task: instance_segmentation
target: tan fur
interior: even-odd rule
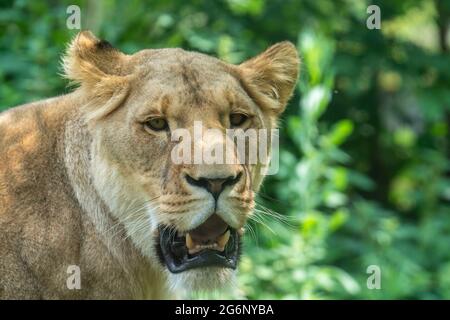
[[[292,93],[297,77],[299,61],[295,47],[286,42],[275,45],[259,56],[236,67],[208,56],[179,49],[144,50],[132,55],[125,55],[87,32],[82,32],[72,42],[64,59],[65,76],[80,87],[67,95],[16,107],[0,115],[0,298],[67,299],[174,298],[180,290],[192,290],[223,286],[234,275],[230,269],[209,268],[172,274],[158,260],[154,249],[158,223],[174,226],[179,230],[188,230],[200,224],[212,214],[214,203],[208,194],[186,184],[182,175],[218,177],[243,172],[243,177],[237,185],[223,192],[217,203],[217,213],[233,228],[243,227],[254,206],[254,195],[263,179],[258,166],[242,165],[173,165],[169,156],[174,144],[165,133],[145,131],[142,124],[150,115],[162,115],[169,120],[171,128],[186,128],[191,131],[194,120],[201,120],[206,127],[224,130],[227,126],[227,115],[235,109],[246,110],[254,115],[250,124],[253,128],[273,128]],[[78,265],[81,270],[81,290],[69,290],[66,285],[68,265]]]

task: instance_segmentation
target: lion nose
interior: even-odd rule
[[[224,178],[210,178],[200,177],[196,179],[186,174],[186,179],[189,184],[195,186],[203,188],[210,192],[213,196],[216,201],[221,193],[225,188],[227,186],[232,186],[239,182],[243,173],[241,172],[235,176],[231,176]]]

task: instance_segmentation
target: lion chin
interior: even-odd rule
[[[181,273],[175,274],[170,273],[168,276],[169,285],[172,291],[177,292],[183,292],[183,296],[189,295],[190,292],[204,292],[225,291],[234,289],[236,286],[236,271],[230,268],[212,267],[204,267],[204,268],[188,270]]]

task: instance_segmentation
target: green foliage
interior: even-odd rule
[[[249,229],[240,270],[238,290],[227,295],[218,292],[214,297],[269,298],[308,298],[407,299],[450,298],[450,147],[449,139],[450,107],[450,81],[449,32],[450,5],[444,0],[375,1],[381,7],[382,30],[368,30],[365,26],[369,1],[263,0],[184,1],[74,1],[46,2],[17,0],[7,4],[0,1],[0,110],[19,104],[68,92],[65,81],[58,76],[60,59],[66,44],[77,32],[66,28],[66,6],[77,3],[81,8],[82,25],[129,53],[143,48],[182,47],[211,54],[230,62],[238,63],[278,41],[287,40],[297,43],[302,59],[301,77],[297,91],[282,120],[280,163],[279,174],[268,177],[258,200],[258,208]],[[379,265],[382,273],[381,290],[369,290],[366,285],[368,265]]]
[[[332,298],[339,294],[356,295],[361,289],[356,280],[342,268],[327,264],[325,260],[329,247],[328,240],[331,235],[339,231],[349,218],[347,190],[349,186],[348,177],[348,170],[345,166],[350,157],[339,147],[353,131],[353,123],[347,119],[342,119],[331,126],[326,126],[319,130],[319,120],[328,107],[332,95],[334,74],[331,63],[334,53],[334,42],[322,35],[305,30],[299,37],[299,49],[303,56],[303,63],[307,73],[300,85],[302,96],[296,113],[289,116],[287,123],[287,135],[291,140],[291,150],[284,149],[281,155],[280,172],[272,183],[276,197],[283,205],[278,211],[287,216],[271,221],[264,221],[263,227],[254,244],[248,245],[249,249],[242,264],[243,272],[241,279],[247,294],[251,298],[281,298],[285,299],[300,298]],[[276,214],[263,207],[255,213],[262,217],[268,215],[277,218]]]

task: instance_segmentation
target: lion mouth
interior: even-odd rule
[[[221,218],[214,214],[206,221],[196,228],[187,232],[179,232],[166,226],[160,226],[159,231],[159,252],[162,259],[168,268],[173,273],[179,273],[191,269],[212,266],[227,268],[236,269],[239,255],[240,239],[238,232],[226,224]]]

